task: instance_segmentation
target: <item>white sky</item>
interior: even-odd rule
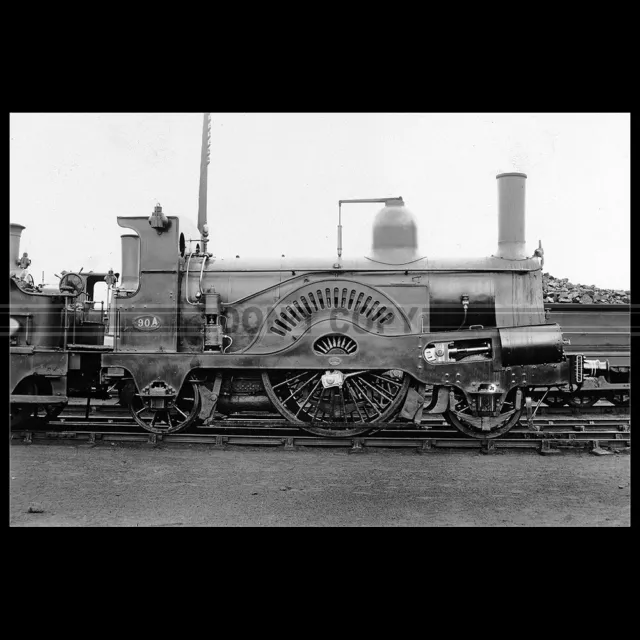
[[[485,113],[365,114],[314,113],[295,114],[213,113],[208,218],[215,255],[268,256],[335,256],[338,199],[402,196],[419,221],[421,254],[429,256],[484,256],[495,252],[497,241],[497,173],[520,170],[527,174],[526,201],[527,247],[531,255],[541,239],[545,250],[545,271],[573,282],[617,289],[630,289],[630,114],[533,114]],[[196,224],[202,113],[173,114],[20,114],[10,115],[10,220],[26,226],[20,250],[29,252],[34,281],[58,282],[52,275],[63,270],[120,270],[120,235],[129,232],[116,224],[116,216],[150,215],[158,201],[166,214],[188,215]],[[344,258],[369,253],[370,225],[379,205],[344,205]]]

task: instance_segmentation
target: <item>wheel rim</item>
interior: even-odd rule
[[[522,413],[522,408],[516,410],[514,404],[515,391],[508,395],[501,408],[502,412],[499,416],[477,417],[472,415],[467,400],[463,393],[458,390],[454,390],[455,405],[446,410],[444,415],[450,424],[462,432],[474,438],[485,439],[492,439],[504,434],[517,424]]]
[[[342,386],[325,389],[320,381],[324,371],[273,371],[263,373],[263,383],[268,396],[275,407],[286,419],[312,434],[329,437],[349,437],[361,435],[377,430],[371,426],[391,420],[398,410],[406,395],[410,380],[404,372],[376,371],[358,372],[346,378]]]
[[[189,427],[196,419],[200,409],[200,395],[197,384],[193,381],[184,384],[175,401],[166,409],[150,410],[139,395],[134,394],[129,405],[130,411],[136,423],[148,431],[159,434],[174,433],[182,431]]]

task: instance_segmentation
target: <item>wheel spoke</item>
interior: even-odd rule
[[[382,415],[379,410],[378,408],[373,402],[360,387],[358,383],[354,380],[353,383],[355,387],[359,392],[365,401],[367,401],[373,408],[376,413],[380,416]]]
[[[277,384],[272,387],[272,389],[274,389],[283,385],[291,382],[307,374],[308,372],[306,371],[302,373]]]
[[[183,412],[176,404],[174,407],[178,413],[179,412],[182,415],[185,420],[189,419],[188,418],[188,415]]]
[[[382,391],[379,387],[375,387],[368,382],[368,381],[363,378],[360,381],[368,387],[372,389],[374,393],[376,392],[378,393],[388,400],[392,402],[393,398]]]
[[[371,376],[383,381],[397,386],[398,387],[402,387],[402,384],[388,378],[383,377],[373,373],[370,373]]]
[[[322,381],[318,380],[316,384],[311,391],[299,408],[295,415],[297,417],[307,403],[309,399],[313,394]]]
[[[312,420],[315,420],[317,414],[319,409],[320,409],[320,402],[324,394],[325,389],[323,388],[317,402],[316,409],[312,418]]]
[[[353,392],[348,382],[345,382],[345,385],[349,391],[349,393],[353,401],[357,411],[360,417],[360,419],[363,423],[366,422],[366,421],[360,410],[360,408],[358,404],[358,399],[355,397]]]
[[[296,395],[304,388],[314,379],[320,374],[315,374],[305,382],[302,386],[298,387],[285,399],[281,402],[285,403]]]
[[[346,422],[347,420],[347,414],[345,402],[343,389],[341,387],[340,389],[340,395],[343,414],[343,421]]]
[[[330,420],[331,422],[335,421],[335,409],[336,393],[335,388],[332,388],[331,393],[330,391],[331,397],[331,407]]]
[[[357,401],[363,400],[371,404],[367,396],[362,391],[359,386],[354,383],[354,387],[356,394]],[[365,422],[368,422],[372,420],[372,416],[369,415],[368,407],[363,403],[362,409],[364,412],[366,418]],[[373,405],[374,411],[376,411],[375,405]]]

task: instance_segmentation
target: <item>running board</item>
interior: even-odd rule
[[[14,394],[10,396],[10,403],[12,404],[16,403],[27,404],[68,404],[68,396],[36,395],[28,395]]]

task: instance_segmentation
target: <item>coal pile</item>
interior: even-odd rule
[[[599,288],[594,285],[573,284],[566,278],[559,279],[554,277],[548,273],[543,273],[543,294],[545,303],[613,304],[630,304],[630,291],[606,289]]]

